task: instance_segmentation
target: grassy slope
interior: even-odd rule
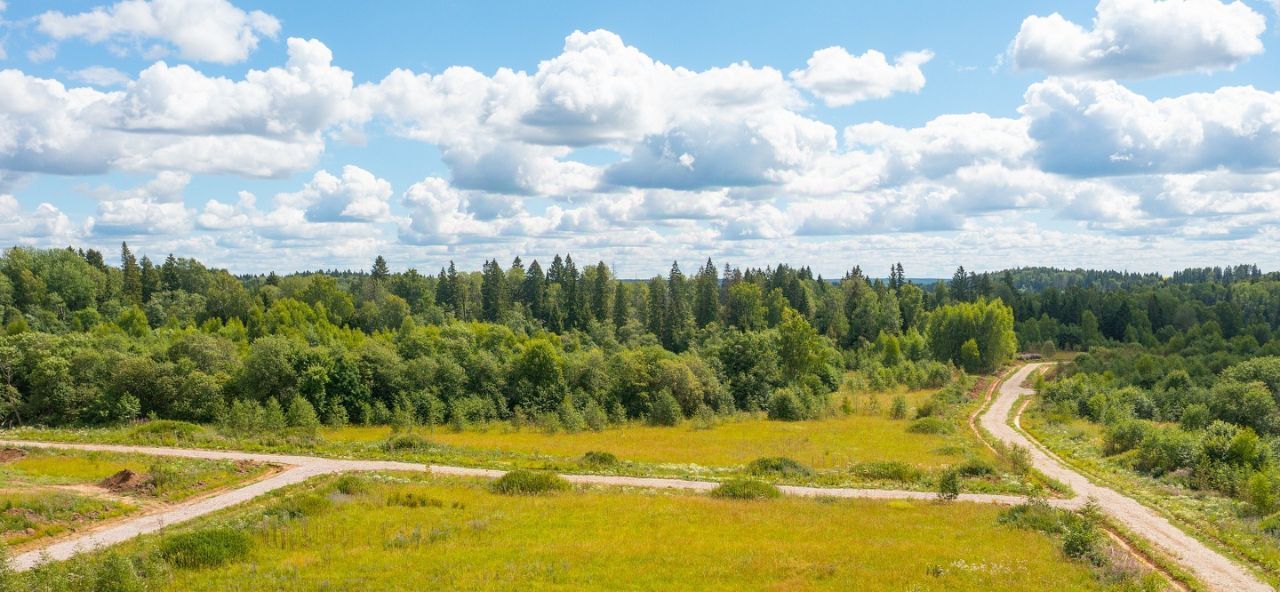
[[[1172,518],[1193,534],[1231,555],[1246,559],[1270,574],[1280,574],[1280,542],[1260,530],[1257,517],[1248,516],[1244,511],[1244,503],[1207,491],[1190,490],[1174,483],[1137,474],[1123,464],[1124,455],[1106,457],[1102,455],[1102,427],[1078,418],[1064,423],[1052,420],[1043,412],[1034,398],[1023,415],[1022,426],[1042,443],[1077,468]],[[1280,575],[1273,575],[1268,579],[1272,585],[1280,585]]]
[[[256,531],[256,549],[248,559],[215,569],[175,570],[163,590],[403,590],[426,589],[558,590],[584,589],[811,590],[881,589],[944,590],[1090,590],[1103,589],[1084,565],[1065,561],[1053,541],[1039,534],[996,524],[997,508],[981,505],[790,499],[749,502],[641,491],[579,490],[547,497],[505,497],[490,493],[482,484],[462,479],[379,485],[356,497],[336,496],[333,508],[311,517],[269,525]],[[440,500],[440,507],[409,508],[387,505],[388,492],[407,489]],[[262,524],[253,508],[240,510],[233,523]]]

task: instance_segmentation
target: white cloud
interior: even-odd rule
[[[904,53],[896,57],[893,64],[888,63],[884,54],[875,50],[868,50],[859,56],[851,55],[844,47],[834,46],[815,51],[807,62],[807,68],[790,72],[790,77],[797,85],[818,97],[829,107],[847,106],[861,101],[884,98],[899,92],[917,93],[925,86],[925,77],[920,67],[933,58],[933,53],[928,50]]]
[[[114,68],[102,66],[91,66],[71,73],[68,77],[74,80],[96,86],[103,87],[109,87],[122,86],[126,84],[131,80],[128,75]]]
[[[393,194],[390,183],[357,166],[349,165],[343,167],[341,178],[322,170],[317,172],[301,191],[277,195],[275,199],[277,204],[305,210],[307,220],[314,222],[331,222],[384,221],[390,217],[389,198]]]
[[[37,29],[58,41],[73,38],[80,38],[92,43],[142,43],[148,40],[158,40],[173,45],[183,59],[229,64],[244,61],[263,38],[275,38],[280,30],[280,22],[274,17],[261,11],[246,12],[224,0],[123,0],[112,5],[77,14],[66,15],[58,11],[45,12],[37,17]]]
[[[25,211],[14,196],[0,193],[0,235],[11,241],[15,241],[20,244],[65,246],[72,243],[79,235],[68,217],[56,207],[48,203],[41,203],[34,210]]]
[[[195,173],[227,173],[265,177],[281,176],[310,167],[325,149],[324,132],[368,117],[352,101],[352,73],[332,65],[332,53],[317,40],[289,39],[289,62],[283,67],[249,71],[241,81],[209,77],[187,66],[172,66],[156,62],[121,90],[103,91],[87,87],[69,88],[57,81],[30,76],[15,70],[0,70],[0,169],[61,174],[93,174],[114,170],[183,170]]]
[[[1196,93],[1152,101],[1112,81],[1084,81],[1052,78],[1029,87],[1021,113],[1029,119],[1028,133],[1036,142],[1035,159],[1045,171],[1081,176],[1192,172],[1223,167],[1237,171],[1270,171],[1280,168],[1280,93],[1271,93],[1248,87],[1224,87],[1212,93]]]
[[[1228,3],[1215,0],[1100,0],[1091,31],[1054,13],[1046,17],[1032,16],[1025,19],[1010,49],[1015,67],[1021,69],[1041,69],[1050,74],[1102,78],[1142,78],[1189,71],[1207,72],[1233,68],[1263,51],[1261,36],[1266,26],[1264,17],[1239,0]]]
[[[132,189],[118,190],[107,187],[89,189],[85,191],[100,200],[96,214],[88,219],[87,226],[94,235],[171,235],[183,232],[190,228],[192,212],[185,206],[184,193],[191,179],[188,173],[167,171],[158,174],[153,180]]]

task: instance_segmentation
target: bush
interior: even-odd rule
[[[648,417],[649,424],[663,426],[677,426],[683,417],[681,409],[678,402],[668,390],[664,389],[659,392],[654,401]]]
[[[492,483],[491,488],[492,492],[508,495],[534,495],[566,490],[570,488],[570,484],[558,475],[521,469],[508,472]]]
[[[997,472],[995,467],[990,462],[983,459],[974,458],[965,461],[953,469],[960,475],[964,477],[982,477],[995,475]]]
[[[580,462],[582,465],[590,467],[603,467],[612,466],[618,464],[619,460],[616,455],[608,452],[598,451],[588,451],[583,456]]]
[[[813,471],[808,467],[791,458],[783,457],[766,457],[751,461],[746,467],[746,472],[755,475],[764,475],[769,474],[787,477],[796,477],[812,475]]]
[[[942,473],[938,480],[938,498],[942,501],[952,501],[958,498],[961,489],[960,474],[957,470],[947,470]]]
[[[151,420],[130,429],[130,441],[135,442],[141,441],[192,442],[205,430],[201,426],[187,422],[171,420]]]
[[[1120,422],[1109,427],[1104,434],[1103,453],[1108,456],[1126,452],[1138,447],[1148,435],[1152,429],[1151,424],[1141,420],[1130,420]]]
[[[1265,515],[1280,511],[1280,471],[1273,469],[1269,471],[1260,471],[1252,475],[1247,482],[1245,489],[1245,498],[1254,508],[1255,512],[1261,515]]]
[[[1271,515],[1261,521],[1259,527],[1265,532],[1273,536],[1280,537],[1280,512]]]
[[[409,433],[397,434],[390,437],[384,442],[383,447],[387,452],[410,450],[424,450],[429,449],[433,446],[431,442],[420,435]]]
[[[142,580],[139,576],[132,560],[114,551],[105,556],[96,571],[95,577],[96,581],[92,589],[96,592],[141,592],[146,589]],[[0,590],[8,590],[11,588],[0,588]]]
[[[308,435],[314,436],[320,425],[319,419],[314,406],[303,397],[295,395],[290,402],[286,412],[286,422],[289,427],[297,429]]]
[[[173,566],[183,568],[199,568],[216,567],[247,556],[252,549],[253,541],[245,531],[231,528],[214,528],[172,535],[161,540],[159,547],[160,556]]]
[[[334,486],[335,490],[344,495],[356,495],[366,493],[369,488],[368,482],[359,477],[352,475],[344,475],[335,482]]]
[[[598,432],[602,431],[607,427],[608,419],[607,415],[603,408],[598,402],[593,399],[588,399],[583,411],[583,417],[587,426],[591,431]]]
[[[948,434],[954,432],[954,427],[949,421],[936,417],[925,417],[915,420],[908,426],[907,431],[912,433],[923,434]]]
[[[386,498],[386,504],[389,506],[396,506],[410,508],[436,507],[437,508],[445,506],[443,501],[429,496],[424,493],[414,491],[396,490],[389,494]]]
[[[1200,403],[1193,403],[1184,408],[1179,421],[1183,429],[1192,431],[1206,428],[1212,421],[1212,415],[1207,405]]]
[[[1014,473],[1020,476],[1028,474],[1031,470],[1033,466],[1033,460],[1029,449],[1020,445],[1014,444],[1006,449],[1006,457]]]
[[[305,517],[318,515],[328,510],[332,504],[329,498],[314,494],[289,496],[265,512],[266,515],[283,520],[290,520]]]
[[[782,494],[774,485],[758,481],[742,479],[734,479],[723,482],[710,492],[713,497],[731,499],[759,500],[777,498]]]
[[[791,389],[780,389],[773,392],[768,403],[768,418],[772,420],[789,421],[797,421],[805,419],[805,410],[802,402]]]
[[[923,475],[921,470],[909,464],[899,461],[874,461],[857,464],[852,470],[854,474],[864,479],[897,481],[906,483],[918,481]]]
[[[890,411],[890,417],[893,419],[906,419],[908,412],[908,405],[906,399],[903,395],[896,395],[892,400]]]
[[[1000,524],[1009,525],[1024,529],[1053,534],[1062,532],[1066,512],[1053,508],[1042,500],[1030,502],[1009,508],[1001,512],[998,518]]]

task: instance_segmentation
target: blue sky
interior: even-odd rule
[[[659,274],[676,258],[689,267],[707,257],[740,265],[807,264],[830,276],[857,264],[874,271],[900,260],[912,276],[946,275],[957,265],[986,270],[1034,264],[1170,271],[1188,266],[1249,262],[1280,269],[1280,146],[1276,6],[1264,0],[1104,0],[1099,3],[814,2],[284,3],[214,0],[34,2],[0,1],[0,164],[0,244],[116,248],[121,240],[154,257],[175,251],[243,272],[363,266],[382,253],[398,268],[437,269],[451,259],[472,268],[487,258],[542,257],[569,251],[581,260],[605,260],[627,277]]]

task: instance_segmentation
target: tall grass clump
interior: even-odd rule
[[[766,457],[751,461],[746,467],[746,472],[755,475],[774,475],[786,477],[799,477],[808,476],[813,473],[812,469],[791,458],[785,457]]]
[[[719,498],[731,499],[760,500],[776,498],[780,497],[781,493],[777,487],[771,484],[753,480],[739,479],[734,479],[723,482],[712,491],[710,495]]]
[[[491,490],[496,493],[508,495],[534,495],[545,494],[569,489],[571,485],[557,474],[519,469],[507,473],[492,483]]]
[[[230,528],[214,528],[171,535],[160,541],[159,553],[162,558],[173,566],[181,568],[201,568],[216,567],[247,556],[253,548],[253,542],[249,535],[243,531]]]

